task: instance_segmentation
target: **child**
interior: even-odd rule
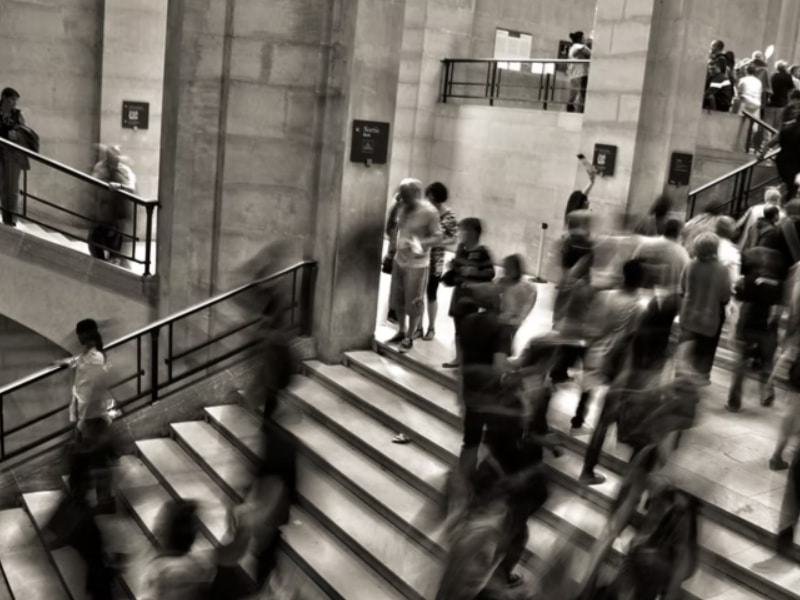
[[[482,222],[476,218],[466,218],[459,222],[459,243],[457,247],[455,257],[450,264],[450,270],[443,279],[446,285],[454,286],[449,314],[454,319],[456,339],[456,350],[458,355],[458,350],[461,323],[464,317],[477,311],[475,303],[469,300],[468,285],[472,283],[489,282],[493,280],[495,273],[492,258],[487,248],[480,243],[482,232]],[[458,368],[460,359],[444,363],[443,368]]]

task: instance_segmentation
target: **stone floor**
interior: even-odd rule
[[[742,412],[735,414],[728,413],[724,408],[730,371],[715,367],[712,373],[712,384],[704,389],[697,425],[683,436],[681,448],[673,455],[667,472],[678,484],[710,503],[770,531],[775,531],[786,477],[784,472],[771,472],[767,466],[782,415],[789,399],[787,392],[779,390],[775,407],[766,408],[759,406],[755,381],[747,381]],[[446,316],[452,290],[440,287],[440,314],[436,322],[437,338],[431,342],[418,341],[410,353],[411,357],[437,369],[454,355],[452,320]],[[551,284],[541,284],[537,306],[522,327],[515,341],[517,351],[533,336],[550,330],[554,291]],[[574,383],[560,386],[552,404],[551,419],[566,429],[577,399],[578,388]],[[396,329],[386,322],[389,277],[384,275],[381,284],[381,298],[376,334],[378,340],[389,339]],[[604,450],[610,454],[627,459],[627,449],[617,446],[614,431],[609,434]],[[596,418],[596,406],[588,419],[590,426]]]

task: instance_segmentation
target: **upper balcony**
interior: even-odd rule
[[[517,59],[444,58],[442,62],[441,102],[463,102],[487,104],[493,106],[513,107],[557,111],[582,112],[586,96],[586,89],[590,60],[521,58]]]

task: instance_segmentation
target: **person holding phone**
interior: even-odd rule
[[[589,183],[581,190],[576,190],[571,193],[566,206],[564,221],[566,225],[569,214],[579,210],[587,210],[589,207],[589,201],[588,196],[594,185],[597,173],[596,169],[587,159],[584,154],[581,153],[576,156],[584,167],[589,177]]]

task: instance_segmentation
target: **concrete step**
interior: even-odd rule
[[[70,595],[37,534],[33,522],[23,508],[0,510],[0,563],[10,591],[9,597],[19,600],[36,599],[61,600],[70,600]]]
[[[234,505],[233,499],[223,491],[175,441],[167,438],[136,441],[136,448],[143,462],[149,466],[155,476],[173,496],[188,500],[193,500],[198,503],[198,516],[202,527],[213,544],[217,547],[224,540],[228,529],[228,514]]]
[[[583,458],[574,452],[568,452],[561,458],[550,462],[554,480],[563,487],[555,489],[545,508],[543,518],[558,528],[559,521],[570,526],[577,535],[589,534],[583,538],[585,544],[591,543],[591,539],[596,537],[606,520],[606,512],[619,490],[620,478],[616,473],[609,473],[607,483],[595,488],[586,488],[578,482]],[[705,556],[710,564],[723,570],[748,586],[782,598],[795,598],[791,595],[786,595],[791,588],[791,580],[786,581],[786,585],[768,586],[764,579],[751,571],[749,564],[727,562],[716,552],[720,548],[710,543],[727,531],[710,521],[708,527],[717,537],[711,537]],[[380,388],[377,383],[372,389],[362,389],[362,393],[371,395],[373,405],[380,406],[388,412],[395,411],[395,415],[389,414],[384,418],[395,423],[408,410],[397,412],[394,400],[382,402]],[[334,387],[346,385],[351,379],[338,367],[319,368],[313,364],[308,367],[310,373],[323,372],[328,383]],[[357,356],[348,356],[346,360],[355,362],[361,358],[362,367],[371,362],[375,369],[373,376],[382,380],[390,366],[386,362]],[[731,536],[738,537],[742,551],[756,546],[766,559],[770,548],[730,531]],[[399,364],[392,372],[394,382],[400,380],[410,388],[420,376],[406,373],[398,375]],[[447,395],[454,396],[453,391],[439,390],[440,395],[429,403],[433,406],[453,406],[453,398],[446,399]],[[580,504],[576,519],[567,518],[576,502]],[[418,433],[424,436],[433,429],[425,425]],[[580,499],[580,494],[594,501],[595,506]],[[423,422],[422,418],[415,418],[416,422]],[[382,394],[391,398],[391,392]],[[401,386],[393,382],[396,390]],[[760,554],[755,549],[750,554]],[[434,418],[433,410],[428,419]],[[704,528],[708,519],[703,519]],[[414,410],[419,410],[415,403]]]
[[[127,597],[135,599],[139,590],[145,564],[152,552],[152,548],[149,541],[131,519],[124,514],[97,516],[96,520],[104,539],[107,552],[126,555],[129,559],[120,578]],[[85,565],[76,551],[70,547],[61,547],[50,552],[53,561],[74,600],[86,597],[85,586]],[[23,504],[33,520],[37,529],[40,533],[65,495],[61,490],[27,493],[23,495]]]

